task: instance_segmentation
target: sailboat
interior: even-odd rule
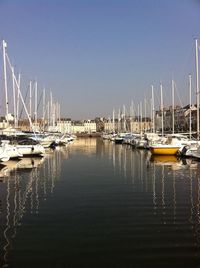
[[[3,161],[8,161],[10,159],[16,158],[20,158],[24,156],[20,153],[16,147],[16,146],[9,144],[9,141],[7,140],[1,140],[1,146],[0,146],[2,154],[1,152],[0,156],[0,160]]]
[[[161,138],[160,142],[156,142],[155,144],[151,144],[149,147],[150,150],[153,155],[176,155],[178,152],[183,146],[180,142],[176,142],[176,140],[174,140],[172,136],[168,136],[165,140],[164,135],[164,130],[163,105],[163,99],[162,84],[160,84],[161,98],[161,109],[162,117],[161,121],[162,125],[162,140]]]
[[[151,148],[149,148],[152,154],[161,155],[176,155],[181,147],[176,145],[166,144],[158,144],[154,145],[149,147]]]

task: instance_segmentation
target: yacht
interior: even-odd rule
[[[23,157],[23,154],[19,152],[16,146],[11,144],[9,140],[1,140],[1,146],[0,146],[2,150],[2,154],[1,154],[2,156],[1,161],[9,161],[7,160],[15,158],[19,158]]]

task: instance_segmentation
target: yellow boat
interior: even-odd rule
[[[179,149],[180,149],[180,146],[175,145],[163,144],[159,144],[161,145],[156,145],[150,146],[150,150],[153,155],[175,155],[177,154]]]

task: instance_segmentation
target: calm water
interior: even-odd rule
[[[11,161],[2,166],[0,172],[1,179],[0,188],[0,267],[6,267],[94,267],[187,267],[200,267],[200,163],[189,160],[178,160],[173,157],[152,159],[147,151],[137,151],[123,145],[115,145],[110,142],[99,139],[81,139],[65,148],[59,148],[54,151],[49,151],[44,158],[26,158],[20,161]]]

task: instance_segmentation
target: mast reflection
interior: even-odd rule
[[[66,158],[68,157],[68,149],[66,147],[61,151],[51,151],[43,157],[24,158],[19,161],[9,161],[4,164],[6,165],[1,165],[0,176],[0,218],[1,222],[0,243],[0,267],[9,267],[9,252],[12,246],[12,242],[16,236],[18,228],[22,223],[23,216],[28,213],[34,214],[38,214],[40,203],[46,200],[50,194],[53,194],[56,181],[58,180],[61,169],[61,157]]]
[[[106,151],[109,155],[109,158],[113,164],[113,168],[120,171],[124,178],[124,183],[129,184],[132,188],[133,195],[136,193],[141,193],[144,199],[147,193],[147,195],[151,194],[152,206],[152,216],[159,218],[160,222],[163,226],[168,226],[176,231],[187,230],[187,232],[192,233],[191,240],[192,246],[198,248],[200,247],[200,163],[194,159],[178,158],[175,156],[152,156],[149,151],[133,149],[125,145],[116,145],[110,142],[104,142],[104,157],[106,157]],[[175,238],[174,239],[175,243],[180,243]]]

